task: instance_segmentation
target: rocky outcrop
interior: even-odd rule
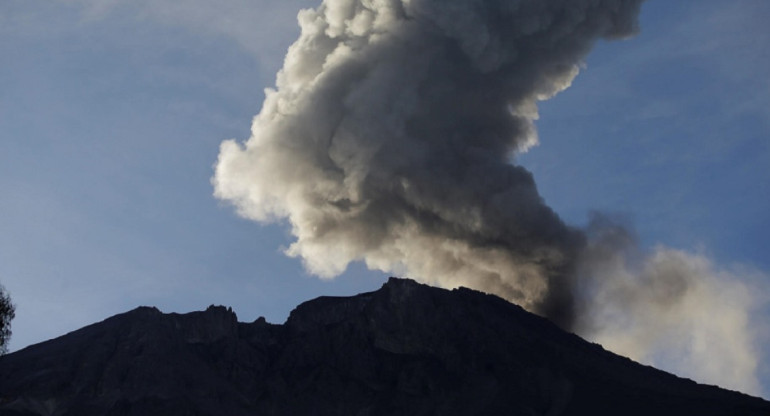
[[[239,323],[231,310],[212,306],[202,313],[164,314],[154,308],[142,307],[55,339],[0,358],[0,415],[167,415],[502,415],[685,415],[770,415],[770,403],[735,392],[697,384],[617,356],[499,298],[466,289],[449,291],[425,286],[408,280],[392,279],[378,291],[345,298],[321,297],[298,306],[283,325],[271,325],[261,318],[252,323]]]

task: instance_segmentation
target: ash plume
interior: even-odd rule
[[[767,330],[751,319],[751,314],[762,301],[757,294],[763,292],[761,283],[769,277],[759,271],[736,266],[729,268],[718,267],[703,253],[694,253],[658,245],[649,253],[641,248],[631,226],[606,215],[594,213],[586,230],[588,244],[584,247],[573,279],[579,288],[576,293],[578,314],[574,330],[609,349],[639,361],[698,380],[760,395],[762,391],[757,375],[759,356],[755,335]]]
[[[335,0],[299,14],[302,35],[290,49],[277,79],[277,91],[268,91],[261,113],[254,120],[251,139],[243,146],[231,141],[223,142],[214,180],[217,197],[235,202],[241,215],[261,221],[287,218],[297,239],[287,252],[302,259],[310,272],[329,278],[342,272],[351,261],[362,260],[370,267],[446,286],[466,285],[496,293],[569,326],[572,309],[568,278],[582,240],[580,232],[567,227],[540,197],[530,172],[510,162],[515,154],[535,144],[536,101],[545,99],[569,86],[584,55],[598,38],[626,36],[634,32],[640,1],[347,1]]]
[[[680,286],[686,295],[697,277],[669,278],[663,269],[653,295],[636,295],[633,284],[621,289],[611,271],[622,270],[642,280],[657,273],[641,274],[613,268],[632,251],[653,268],[670,264],[645,257],[641,250],[610,247],[607,238],[630,232],[614,224],[595,223],[590,231],[566,225],[540,197],[531,173],[515,163],[515,156],[536,144],[537,103],[569,87],[587,53],[597,40],[623,38],[635,34],[641,0],[325,0],[317,9],[300,11],[301,36],[290,48],[273,90],[267,90],[262,110],[253,121],[251,138],[242,144],[229,140],[222,143],[213,181],[216,197],[231,202],[242,216],[262,222],[287,221],[296,240],[285,252],[302,260],[307,270],[326,279],[341,274],[352,261],[363,261],[369,267],[444,287],[465,286],[496,294],[551,319],[563,327],[590,336],[604,334],[613,325],[602,317],[619,301],[610,299],[599,307],[590,301],[595,294],[632,297],[642,309],[649,301],[676,304],[694,297],[669,291]]]

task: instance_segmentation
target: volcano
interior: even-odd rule
[[[263,317],[251,323],[240,323],[231,309],[215,305],[201,312],[165,314],[153,307],[141,307],[0,358],[0,415],[28,416],[35,415],[80,416],[103,415],[419,415],[770,415],[770,402],[733,391],[695,383],[617,355],[564,330],[546,320],[500,298],[465,288],[447,290],[426,286],[410,280],[391,278],[380,290],[349,297],[320,297],[297,306],[283,325],[267,323]]]

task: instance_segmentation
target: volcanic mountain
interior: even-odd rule
[[[392,277],[380,290],[351,297],[323,297],[298,305],[283,325],[269,324],[262,318],[250,323],[240,323],[230,309],[218,306],[186,314],[165,314],[154,308],[142,307],[0,358],[0,415],[81,415],[229,415],[770,415],[770,402],[738,393],[696,383],[629,360],[564,331],[547,321],[497,297],[462,288],[450,291]]]

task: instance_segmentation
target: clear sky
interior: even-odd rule
[[[140,305],[153,305],[166,312],[185,312],[216,304],[231,305],[243,322],[262,317],[282,323],[294,305],[320,295],[348,295],[378,288],[387,276],[356,265],[335,280],[323,281],[303,271],[300,261],[281,252],[293,241],[285,224],[264,226],[238,218],[231,207],[215,199],[210,181],[222,139],[248,139],[251,120],[261,107],[264,87],[272,87],[286,49],[297,36],[296,12],[318,2],[291,0],[174,1],[158,0],[7,0],[0,2],[0,281],[18,305],[10,350],[41,342]],[[538,126],[541,144],[519,158],[533,173],[545,201],[570,224],[584,225],[592,209],[616,214],[633,223],[645,248],[660,244],[707,255],[719,268],[737,273],[765,293],[770,269],[770,58],[770,3],[765,0],[677,2],[650,0],[643,6],[640,35],[627,41],[598,44],[571,88],[541,105]],[[766,307],[754,311],[761,350],[770,350]],[[765,392],[770,391],[770,366],[765,359],[758,370]]]

